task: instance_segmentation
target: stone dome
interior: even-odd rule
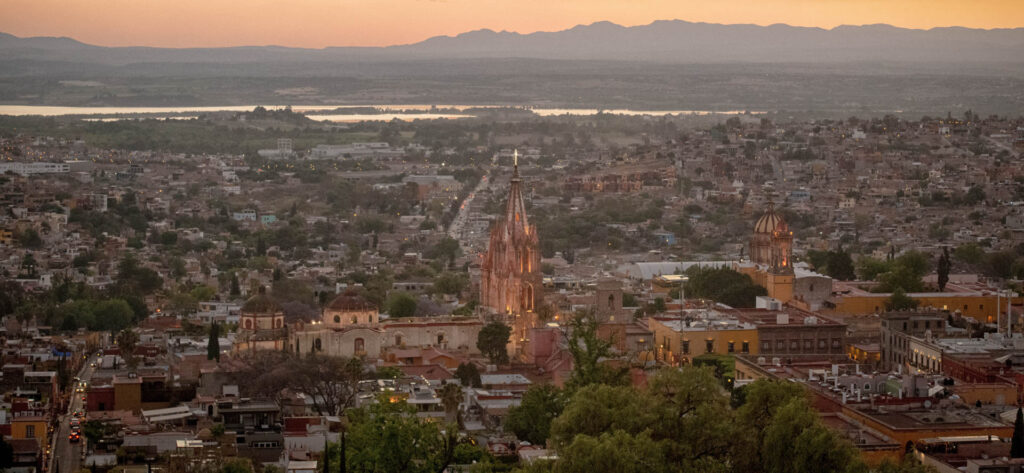
[[[333,299],[328,305],[326,309],[330,311],[358,311],[375,310],[378,308],[367,300],[357,292],[350,289]]]
[[[756,233],[770,234],[776,231],[788,231],[788,226],[782,217],[774,211],[774,204],[769,204],[768,210],[756,221],[754,232]]]
[[[279,304],[270,297],[264,294],[258,294],[248,299],[241,308],[241,313],[258,314],[277,313],[283,310]]]

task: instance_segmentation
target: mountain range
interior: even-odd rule
[[[667,20],[640,26],[627,27],[607,22],[599,22],[559,31],[524,34],[503,31],[477,30],[453,36],[438,36],[413,44],[384,47],[333,47],[314,49],[267,46],[204,48],[105,47],[90,45],[69,38],[41,37],[20,38],[0,32],[0,63],[17,64],[71,63],[120,66],[137,63],[209,63],[298,62],[405,61],[412,60],[524,58],[558,60],[643,61],[675,64],[698,63],[844,63],[853,62],[971,64],[979,63],[1015,65],[1024,64],[1024,28],[982,30],[958,27],[948,27],[925,30],[900,28],[888,25],[840,26],[830,29],[779,24],[764,26],[741,24],[729,25]]]

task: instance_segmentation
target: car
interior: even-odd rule
[[[72,432],[74,433],[69,434],[69,441],[73,443],[76,443],[80,441],[81,435],[81,434],[77,432]]]
[[[95,362],[92,363],[90,363],[90,367],[93,368],[97,367]]]
[[[81,399],[83,402],[87,400],[86,397],[87,396],[82,396]]]

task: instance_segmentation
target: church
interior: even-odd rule
[[[754,282],[767,290],[768,296],[785,303],[793,301],[795,276],[792,257],[793,241],[793,233],[781,215],[775,212],[774,203],[769,203],[767,211],[756,222],[750,244],[750,263],[739,263],[736,269],[752,278]]]
[[[518,169],[518,152],[514,156],[514,166],[504,215],[497,220],[491,230],[488,250],[481,264],[480,297],[481,305],[495,314],[499,314],[512,329],[510,347],[513,355],[521,353],[528,342],[530,330],[538,326],[536,310],[538,301],[542,301],[542,280],[539,245],[536,226],[529,223],[522,195],[522,181]]]

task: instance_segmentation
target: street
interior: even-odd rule
[[[77,382],[71,387],[72,395],[68,411],[60,416],[58,426],[51,441],[52,454],[48,471],[59,473],[78,472],[81,459],[82,448],[85,443],[84,437],[79,443],[71,443],[68,438],[71,429],[69,423],[72,413],[78,410],[85,411],[85,402],[81,401],[85,393],[75,393]],[[89,382],[94,371],[90,364],[94,357],[90,357],[78,375],[81,380]]]

